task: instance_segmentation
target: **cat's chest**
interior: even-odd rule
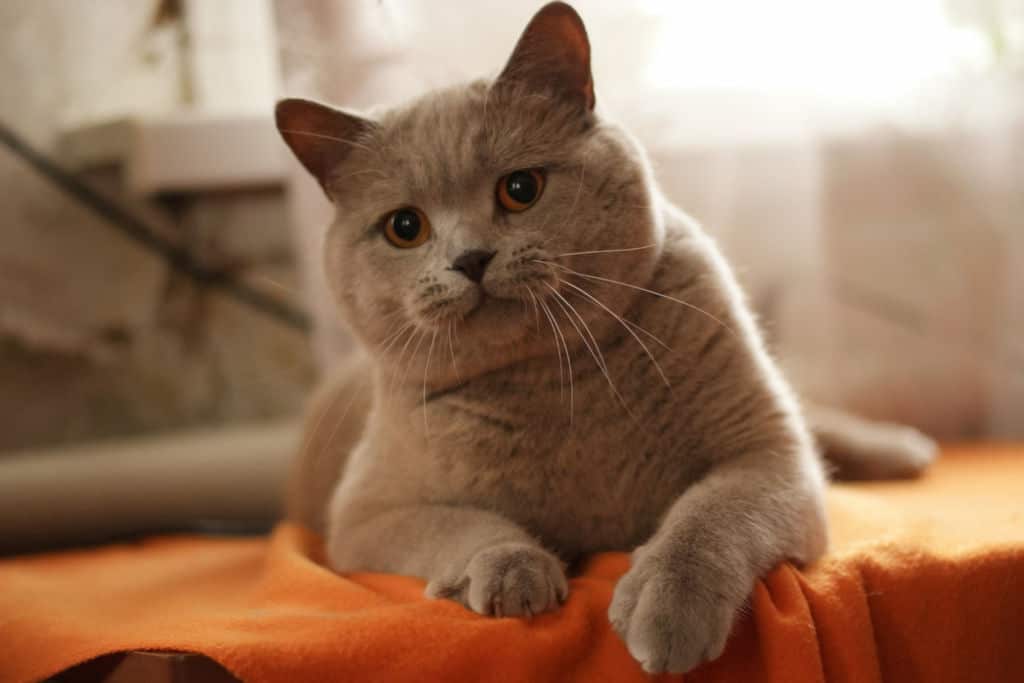
[[[550,544],[571,553],[631,548],[648,538],[661,514],[682,489],[687,473],[671,437],[646,427],[624,410],[617,397],[598,387],[576,387],[571,406],[566,388],[548,396],[542,386],[533,393],[520,396],[519,400],[489,401],[453,396],[428,408],[425,420],[435,425],[427,440],[431,474],[425,484],[437,499],[494,510],[518,522]]]

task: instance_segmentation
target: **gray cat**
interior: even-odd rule
[[[566,563],[586,553],[633,549],[632,566],[616,588],[608,616],[632,654],[648,672],[684,672],[721,654],[736,616],[757,578],[782,561],[812,562],[826,550],[825,475],[799,405],[768,354],[733,276],[709,237],[659,193],[642,150],[626,132],[596,115],[588,40],[580,17],[566,4],[552,3],[535,14],[498,79],[435,92],[371,120],[300,99],[278,104],[277,127],[298,158],[319,181],[338,211],[325,243],[325,269],[340,310],[362,349],[316,399],[289,493],[289,515],[325,534],[328,563],[337,572],[368,570],[423,576],[429,596],[452,599],[483,615],[528,616],[554,609],[567,597]],[[850,476],[901,476],[915,473],[931,459],[935,446],[917,432],[821,410],[810,414],[823,443]]]

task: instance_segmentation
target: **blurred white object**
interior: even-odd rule
[[[262,111],[251,113],[236,111],[231,114],[189,111],[174,114],[126,117],[99,124],[77,127],[67,132],[60,140],[61,160],[75,171],[102,166],[115,166],[121,174],[125,190],[136,197],[148,197],[160,193],[209,191],[250,187],[279,186],[285,178],[286,158],[265,102]]]
[[[189,100],[193,108],[205,113],[265,112],[279,88],[276,55],[276,39],[270,0],[185,0],[183,16],[187,38]]]
[[[7,454],[2,461],[3,475],[0,479],[0,552],[107,539],[130,533],[178,530],[208,520],[223,522],[271,522],[278,516],[287,463],[299,444],[299,425],[294,422],[273,422],[206,431],[180,432],[172,435],[111,441],[87,445]]]

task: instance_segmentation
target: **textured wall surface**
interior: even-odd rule
[[[62,194],[6,150],[0,147],[0,327],[0,450],[299,412],[313,373],[305,337],[168,269],[162,261]],[[39,148],[55,156],[60,131],[68,125],[116,116],[173,112],[182,108],[181,39],[177,18],[159,14],[157,0],[106,0],[92,4],[57,0],[14,0],[0,3],[0,119]],[[147,200],[127,197],[116,171],[89,173],[87,179],[145,217],[165,238],[188,249],[209,268],[225,268],[273,295],[298,300],[282,188],[259,188]]]

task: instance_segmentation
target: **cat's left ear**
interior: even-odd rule
[[[284,140],[304,167],[316,178],[329,196],[328,187],[331,175],[353,148],[361,145],[360,141],[376,126],[373,122],[355,115],[305,99],[285,99],[278,102],[275,109],[275,118],[277,127]]]
[[[572,7],[562,2],[553,2],[546,5],[535,14],[520,38],[511,57],[497,80],[497,84],[521,83],[531,90],[577,102],[590,111],[596,105],[590,63],[590,45],[582,20]]]

